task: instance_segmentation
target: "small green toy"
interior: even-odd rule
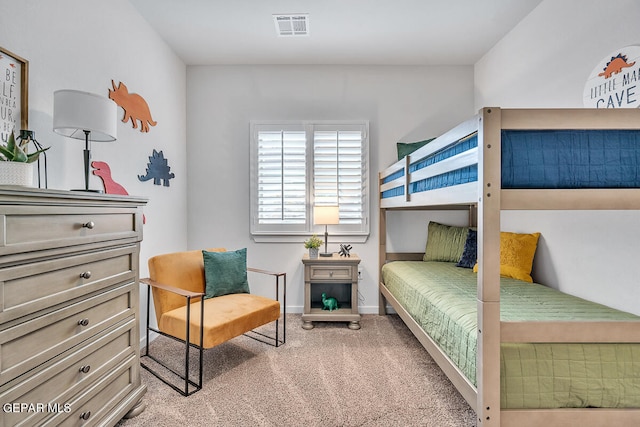
[[[322,293],[323,310],[328,310],[330,311],[337,310],[339,307],[337,299],[333,297],[327,297],[326,293]]]

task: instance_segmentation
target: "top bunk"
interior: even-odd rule
[[[500,208],[505,210],[562,209],[640,209],[640,109],[504,109],[489,107],[379,173],[380,209],[421,209],[429,207],[445,209],[478,204],[480,198],[479,186],[486,187],[485,197],[498,198]]]

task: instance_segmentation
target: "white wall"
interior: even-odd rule
[[[364,313],[377,313],[378,216],[376,192],[378,171],[396,161],[395,142],[402,140],[406,142],[437,135],[473,114],[472,67],[360,66],[190,66],[187,70],[188,161],[189,173],[188,246],[193,249],[222,245],[229,249],[248,247],[248,263],[255,267],[285,271],[288,276],[288,310],[301,312],[303,303],[303,281],[301,257],[305,251],[302,244],[273,244],[252,242],[249,229],[249,120],[299,120],[307,119],[330,120],[367,119],[370,123],[371,235],[365,244],[353,245],[353,251],[362,257],[363,279],[360,284],[360,310]],[[416,226],[426,237],[426,222],[417,219]],[[250,277],[252,292],[262,286],[256,277]],[[425,237],[415,236],[415,246],[424,249]]]
[[[33,0],[13,0],[0,2],[0,45],[29,61],[29,128],[35,131],[39,142],[52,148],[48,151],[49,189],[84,188],[82,151],[84,142],[63,137],[52,132],[53,92],[59,89],[75,89],[107,96],[112,79],[126,83],[131,92],[140,93],[146,100],[157,123],[146,135],[132,128],[130,123],[119,123],[117,142],[92,144],[93,159],[105,161],[111,166],[113,178],[127,189],[130,194],[147,197],[150,201],[145,209],[147,223],[144,227],[144,239],[141,249],[141,275],[147,276],[146,259],[158,253],[182,250],[186,247],[186,186],[187,182],[186,151],[185,83],[186,67],[149,26],[127,0],[57,0],[53,2]],[[163,151],[176,178],[172,180],[169,188],[153,185],[152,181],[140,182],[136,176],[145,174],[148,158],[154,148]],[[103,188],[100,179],[92,176],[90,186],[97,189]]]
[[[475,109],[485,106],[497,106],[505,108],[519,108],[582,107],[582,93],[587,79],[595,66],[614,50],[630,45],[640,45],[640,3],[636,0],[611,0],[604,4],[595,0],[545,0],[475,65]],[[640,283],[637,272],[637,265],[640,258],[640,212],[598,212],[537,212],[503,213],[502,230],[529,232],[538,231],[542,233],[534,267],[534,280],[570,293],[640,315]]]

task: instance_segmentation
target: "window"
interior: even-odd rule
[[[313,205],[339,205],[340,224],[331,226],[330,235],[348,237],[350,242],[364,242],[369,234],[368,179],[368,122],[348,123],[311,122],[282,124],[259,122],[251,122],[251,233],[256,241],[297,241],[299,236],[324,232],[324,227],[313,224]]]

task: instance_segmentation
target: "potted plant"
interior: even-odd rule
[[[322,239],[321,239],[315,234],[313,234],[309,239],[305,240],[304,245],[305,248],[309,249],[309,258],[316,258],[318,257],[319,247],[324,243]]]
[[[0,145],[0,185],[16,185],[31,186],[33,182],[33,162],[37,161],[40,154],[50,147],[39,149],[32,153],[27,153],[28,148],[28,144],[31,140],[31,137],[22,138],[17,144],[13,131],[9,136],[6,144]]]

